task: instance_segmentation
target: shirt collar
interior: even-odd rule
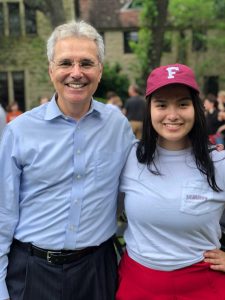
[[[47,106],[47,107],[44,120],[51,120],[58,117],[63,116],[61,117],[66,117],[63,113],[59,108],[56,101],[56,94],[54,94]],[[100,117],[102,117],[104,113],[105,107],[102,103],[100,103],[92,98],[91,105],[89,110],[86,114],[85,116],[91,114],[93,114],[93,116]]]
[[[63,116],[63,114],[59,108],[56,102],[55,95],[56,94],[54,94],[47,106],[46,112],[45,114],[45,118],[43,119],[47,120],[51,120],[60,116]]]

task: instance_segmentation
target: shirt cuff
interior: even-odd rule
[[[7,287],[5,281],[0,281],[0,300],[5,300],[10,298],[9,296]]]

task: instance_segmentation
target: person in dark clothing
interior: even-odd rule
[[[128,119],[130,123],[134,133],[137,139],[140,139],[142,134],[142,130],[143,114],[145,110],[145,102],[144,98],[141,94],[138,86],[134,84],[131,84],[128,89],[128,93],[130,97],[127,100],[125,104],[124,113]]]

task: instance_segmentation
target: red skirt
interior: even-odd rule
[[[119,285],[115,300],[225,300],[225,273],[211,270],[208,263],[200,262],[188,267],[172,271],[161,271],[148,268],[138,263],[129,257],[127,253],[125,253],[122,258],[119,267]]]

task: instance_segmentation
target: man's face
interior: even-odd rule
[[[97,48],[95,42],[85,38],[68,37],[57,41],[55,46],[53,62],[50,63],[49,70],[49,74],[58,95],[57,102],[60,108],[65,114],[73,116],[75,110],[79,110],[83,116],[88,110],[92,96],[96,90],[101,77],[103,68],[101,63],[99,63]]]

